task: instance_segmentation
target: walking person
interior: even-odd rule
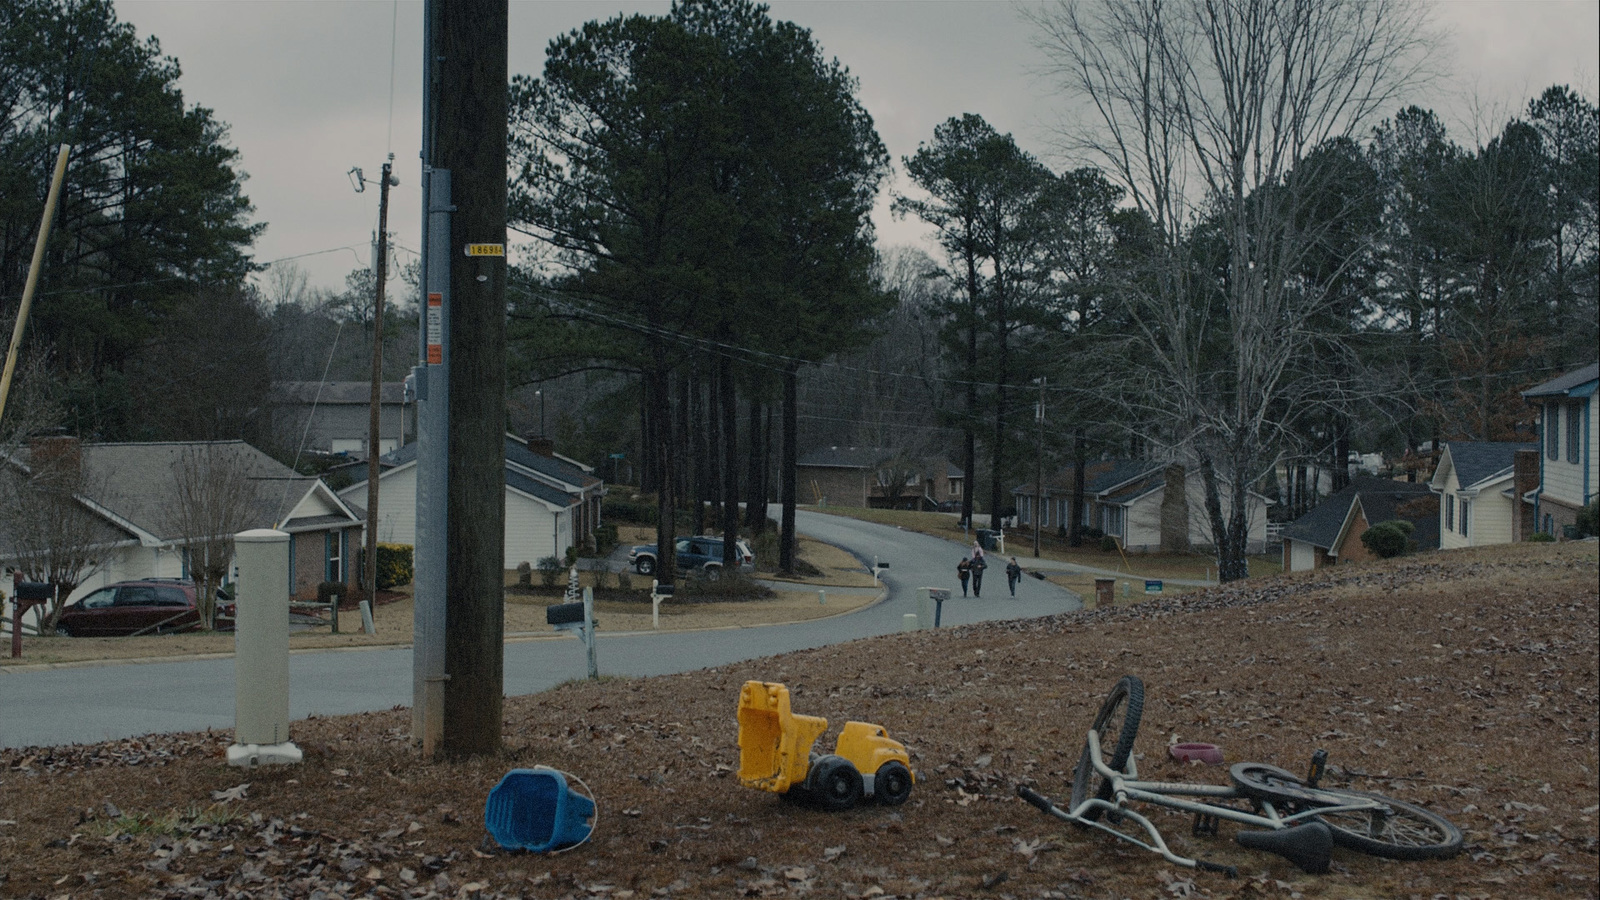
[[[1006,572],[1010,596],[1014,599],[1017,584],[1022,576],[1022,569],[1016,557],[1011,557],[1010,561],[1006,568]]]
[[[981,587],[984,571],[987,567],[987,563],[980,546],[973,555],[970,565],[973,598],[981,598]]]
[[[969,559],[965,557],[958,564],[956,568],[958,578],[960,582],[963,598],[968,597],[968,586],[971,569]]]

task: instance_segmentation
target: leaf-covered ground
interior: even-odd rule
[[[168,735],[99,745],[0,751],[0,895],[20,897],[929,897],[1596,897],[1599,572],[1592,543],[1445,553],[1212,589],[1152,603],[1017,622],[885,637],[671,677],[585,683],[507,702],[503,759],[426,763],[410,745],[408,710],[295,723],[292,737],[308,754],[303,766],[242,772],[222,763],[227,733]],[[1332,873],[1310,877],[1279,858],[1235,846],[1226,822],[1219,837],[1191,837],[1187,818],[1153,814],[1178,851],[1240,867],[1239,879],[1179,869],[1140,849],[1051,820],[1014,797],[1018,782],[1061,797],[1088,724],[1104,693],[1124,672],[1142,676],[1148,693],[1137,751],[1146,777],[1226,782],[1226,770],[1171,762],[1168,743],[1201,740],[1223,745],[1229,762],[1252,759],[1302,771],[1314,747],[1329,750],[1331,783],[1389,794],[1446,815],[1466,832],[1466,851],[1451,861],[1395,863],[1336,849]],[[738,786],[735,705],[745,679],[787,682],[796,711],[830,717],[830,742],[845,718],[881,723],[908,746],[920,780],[906,806],[825,814]],[[593,842],[556,856],[503,853],[484,839],[483,798],[508,767],[550,764],[581,776],[597,797],[600,814]]]

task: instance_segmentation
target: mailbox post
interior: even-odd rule
[[[25,613],[35,605],[48,604],[55,595],[55,585],[48,583],[23,581],[21,571],[16,571],[13,576],[13,602],[11,658],[21,657],[21,640],[22,620]]]

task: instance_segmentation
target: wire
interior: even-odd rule
[[[396,54],[397,36],[398,0],[394,0],[392,9],[391,30],[391,60],[387,133],[386,140],[386,152],[392,156],[392,140],[394,113]]]

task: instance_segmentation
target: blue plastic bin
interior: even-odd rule
[[[489,793],[485,810],[485,825],[499,845],[505,848],[544,852],[581,843],[591,832],[595,805],[592,800],[571,790],[562,772],[539,766],[533,769],[516,769],[509,771]]]

